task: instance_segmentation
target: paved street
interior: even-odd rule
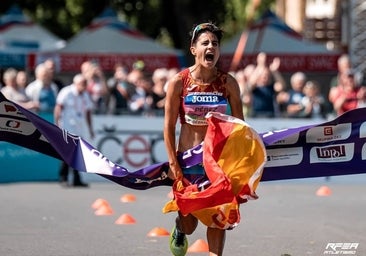
[[[56,183],[18,183],[0,184],[0,201],[2,205],[0,215],[0,255],[9,256],[37,256],[44,255],[61,256],[76,255],[80,256],[149,255],[170,255],[168,244],[169,237],[150,237],[146,235],[154,228],[160,227],[170,232],[176,214],[162,214],[161,209],[168,198],[170,187],[161,187],[143,191],[127,189],[109,181],[103,182],[92,182],[90,188],[62,188]],[[359,243],[356,252],[358,256],[366,255],[366,224],[365,220],[366,206],[366,183],[363,175],[363,180],[348,181],[324,180],[308,181],[262,182],[257,191],[260,197],[258,201],[251,201],[241,207],[242,221],[237,228],[227,233],[227,240],[224,255],[271,256],[325,255],[327,243]],[[105,199],[112,207],[114,214],[105,216],[97,216],[91,205],[99,198]],[[136,220],[136,224],[118,225],[114,222],[123,214],[128,214]],[[188,237],[190,245],[199,239],[205,239],[204,227],[200,225],[196,232]],[[325,184],[332,192],[331,196],[316,197],[317,188]],[[119,200],[124,194],[134,194],[137,200],[130,203],[124,203]],[[207,253],[191,253],[188,255],[207,255]],[[342,250],[340,246],[335,250]]]

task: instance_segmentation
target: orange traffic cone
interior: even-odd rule
[[[112,215],[114,213],[112,208],[108,205],[103,205],[101,206],[95,211],[95,215],[100,216],[108,215]]]
[[[136,221],[131,215],[127,214],[122,214],[115,222],[115,224],[120,225],[131,224],[135,224],[136,222]]]
[[[124,203],[132,202],[136,201],[136,196],[132,194],[126,194],[122,196],[121,195],[120,201]]]
[[[157,228],[153,228],[150,232],[148,232],[147,236],[150,237],[168,236],[171,234],[165,229],[160,227],[155,227]]]
[[[331,189],[328,187],[326,186],[322,186],[316,191],[316,195],[319,196],[330,196],[332,193]]]
[[[91,207],[94,209],[97,209],[101,207],[102,206],[109,206],[109,204],[107,200],[100,198],[99,198],[95,200]]]
[[[208,252],[209,252],[208,244],[205,240],[201,239],[198,239],[188,248],[187,252],[191,253]]]

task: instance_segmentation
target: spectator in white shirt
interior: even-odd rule
[[[88,92],[86,91],[87,83],[85,78],[81,73],[74,76],[72,84],[61,89],[57,97],[54,113],[55,124],[61,128],[76,136],[86,137],[88,131],[91,139],[94,135],[92,124],[92,117],[93,103]],[[68,186],[68,179],[69,167],[64,161],[61,167],[59,180],[62,186]],[[73,172],[73,186],[83,187],[87,187],[88,185],[82,182],[79,172],[74,169]]]
[[[33,101],[39,103],[39,112],[52,112],[55,106],[57,94],[58,94],[58,88],[56,84],[52,82],[52,78],[47,67],[42,63],[36,67],[35,71],[35,75],[36,79],[32,82],[25,88],[25,92],[28,98]]]

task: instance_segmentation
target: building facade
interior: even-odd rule
[[[350,55],[354,69],[366,73],[366,1],[362,0],[299,0],[295,1],[291,0],[276,0],[276,13],[291,27],[303,35],[307,39],[325,43],[329,49],[334,49]]]

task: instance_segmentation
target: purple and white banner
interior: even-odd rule
[[[270,131],[260,134],[266,147],[267,159],[261,181],[343,175],[365,173],[366,150],[364,150],[366,142],[366,107],[348,112],[334,120],[320,124],[293,128],[277,131]],[[172,181],[167,177],[168,166],[166,162],[156,163],[137,170],[130,170],[110,160],[85,140],[66,131],[43,119],[37,115],[8,100],[0,92],[0,140],[9,142],[56,158],[64,161],[74,168],[82,172],[93,173],[100,175],[123,186],[135,189],[146,189],[157,186],[166,185],[172,185]],[[181,164],[187,166],[202,162],[202,144],[183,153],[180,157]]]

